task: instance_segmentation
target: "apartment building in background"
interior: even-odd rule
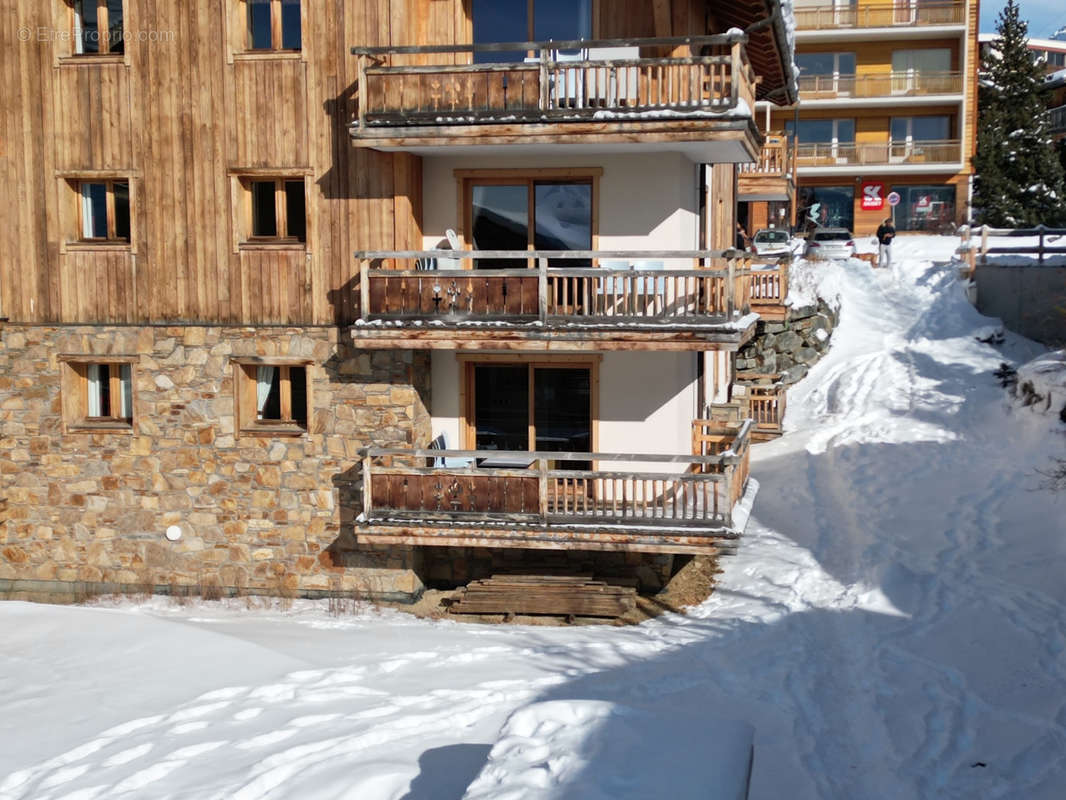
[[[429,583],[457,584],[511,561],[574,553],[669,575],[673,556],[718,552],[735,544],[753,497],[746,471],[755,401],[734,398],[733,353],[752,337],[760,309],[782,307],[784,266],[752,272],[750,258],[732,251],[739,165],[761,160],[764,142],[753,116],[756,101],[795,102],[789,29],[779,1],[359,0],[312,3],[295,0],[17,0],[2,69],[6,87],[2,173],[12,193],[0,262],[0,593],[186,588],[302,595],[340,591],[385,598],[413,598]]]
[[[1041,64],[1046,74],[1044,87],[1047,94],[1047,103],[1050,113],[1050,125],[1052,134],[1057,140],[1066,137],[1066,40],[1030,38],[1027,43],[1034,61]],[[996,34],[980,34],[979,38],[982,60],[995,48]]]
[[[860,235],[870,235],[884,218],[893,213],[899,231],[941,231],[967,219],[976,131],[978,0],[946,0],[942,2],[855,0],[835,4],[808,0],[796,2],[796,63],[799,69],[799,108],[770,109],[770,128],[795,138],[797,210],[797,227],[804,229],[816,225],[845,227]],[[901,198],[892,212],[886,199],[894,191]]]

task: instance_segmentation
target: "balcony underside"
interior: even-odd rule
[[[582,122],[553,122],[454,124],[443,122],[430,125],[376,125],[353,131],[353,142],[358,146],[384,151],[401,151],[424,155],[458,154],[476,147],[479,154],[570,154],[678,152],[699,163],[740,163],[754,160],[760,149],[758,135],[750,115],[736,116],[714,114],[702,119],[678,119],[669,121],[625,120]]]
[[[757,173],[741,173],[738,177],[737,200],[741,202],[780,201],[788,201],[793,198],[795,191],[794,183],[789,177],[778,175],[765,175]]]

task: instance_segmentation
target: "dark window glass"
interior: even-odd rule
[[[539,41],[555,40],[561,41],[591,38],[591,0],[534,0],[534,40]]]
[[[252,195],[252,237],[278,237],[275,200],[276,185],[274,181],[255,181],[251,183]]]
[[[301,367],[291,367],[290,372],[291,404],[292,416],[293,421],[301,425],[307,425],[307,398],[306,369]]]
[[[129,187],[128,183],[117,182],[113,184],[115,212],[115,238],[130,241],[130,218]]]
[[[838,142],[843,143],[854,143],[855,139],[855,121],[852,119],[841,119],[836,121],[837,125],[836,137]]]
[[[557,183],[539,183],[534,186],[535,200],[535,231],[534,244],[536,249],[549,250],[592,250],[591,184]],[[589,260],[555,259],[549,266],[564,267],[578,267],[591,265]]]
[[[473,0],[473,39],[475,44],[507,42],[526,42],[529,37],[528,10],[527,0]],[[474,53],[474,63],[503,62],[522,62],[527,55],[525,51],[490,51]]]
[[[902,199],[893,212],[895,224],[898,230],[915,231],[938,231],[942,226],[955,221],[955,206],[956,192],[954,187],[942,185],[922,185],[918,186],[893,186],[891,190],[898,193]]]
[[[587,369],[561,368],[535,368],[534,373],[534,421],[536,432],[536,451],[573,452],[587,453],[591,451],[590,373]],[[589,462],[559,462],[561,469],[589,469]]]
[[[854,211],[854,188],[850,186],[810,186],[800,188],[798,226],[806,231],[818,227],[841,227],[849,230],[853,229]]]
[[[834,53],[805,53],[795,55],[795,63],[801,69],[801,74],[805,76],[814,75],[828,75],[833,73],[835,69]]]
[[[270,4],[269,0],[247,0],[249,41],[249,48],[253,50],[267,50],[272,49],[271,21]]]
[[[472,187],[472,235],[474,248],[478,250],[526,250],[529,241],[528,200],[528,188],[526,184],[516,185],[476,185]],[[474,263],[478,269],[523,268],[528,265],[526,260],[492,259],[479,259]]]
[[[475,413],[476,449],[529,450],[528,419],[528,408],[529,394],[527,366],[512,366],[478,365],[475,369]]]
[[[108,16],[108,33],[109,51],[112,53],[124,53],[123,0],[107,0]]]
[[[905,141],[910,133],[909,118],[891,118],[890,137],[892,141]]]
[[[111,393],[110,370],[109,365],[99,365],[99,372],[100,379],[97,385],[99,389],[99,402],[100,416],[106,418],[118,415],[112,413]]]
[[[268,369],[269,375],[269,389],[264,403],[260,412],[259,417],[266,420],[279,420],[281,417],[280,394],[280,368],[273,367]],[[257,375],[262,375],[257,372]]]
[[[96,0],[82,0],[78,4],[78,12],[80,19],[80,52],[88,54],[100,52],[100,35],[98,27],[98,13]]]
[[[949,139],[950,135],[949,131],[950,125],[948,116],[926,116],[924,117],[915,117],[913,124],[913,138],[917,141],[937,141]]]
[[[300,0],[282,0],[281,9],[282,21],[282,49],[289,50],[300,50],[302,45],[300,6]]]
[[[306,242],[306,227],[305,186],[303,181],[285,181],[286,201],[287,236],[298,240],[302,242]]]
[[[82,187],[84,209],[83,236],[87,238],[106,239],[108,235],[106,204],[107,206],[107,185],[102,183],[84,183]]]

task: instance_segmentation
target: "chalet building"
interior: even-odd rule
[[[460,582],[520,558],[597,558],[668,574],[674,554],[714,553],[736,542],[755,493],[746,473],[753,418],[772,421],[774,396],[746,394],[732,385],[733,353],[752,336],[759,314],[781,311],[786,267],[756,264],[732,249],[739,166],[767,160],[755,104],[796,102],[788,22],[779,0],[710,1],[354,0],[316,4],[294,0],[18,0],[5,31],[3,127],[3,174],[13,193],[2,227],[0,270],[0,594],[176,587],[305,595],[341,590],[385,598],[412,597],[428,582]]]
[[[976,144],[976,97],[978,54],[978,0],[895,0],[854,0],[832,4],[817,0],[798,0],[795,9],[796,33],[796,64],[799,69],[799,107],[759,111],[771,115],[771,129],[796,137],[797,221],[800,229],[818,225],[846,227],[859,235],[870,235],[891,211],[885,199],[893,191],[901,197],[893,215],[898,231],[939,231],[967,219],[972,157]]]

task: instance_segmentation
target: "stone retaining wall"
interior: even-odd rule
[[[413,548],[367,548],[354,543],[353,522],[358,509],[358,450],[365,446],[425,446],[429,439],[429,355],[423,351],[356,351],[337,328],[105,327],[7,326],[0,330],[0,588],[0,595],[78,585],[83,592],[166,587],[298,596],[338,591],[392,599],[420,594],[419,553]],[[307,433],[295,436],[253,435],[236,431],[233,357],[307,357],[312,400]],[[67,431],[62,415],[60,355],[134,356],[133,428],[118,432]],[[172,524],[181,527],[181,540],[169,542],[163,532]]]
[[[829,348],[832,333],[839,321],[838,312],[820,299],[816,305],[790,309],[786,320],[782,322],[761,321],[757,323],[756,333],[752,340],[738,352],[736,363],[737,378],[741,380],[752,375],[772,374],[781,373],[784,385],[791,385],[805,377],[810,367],[819,360]]]

